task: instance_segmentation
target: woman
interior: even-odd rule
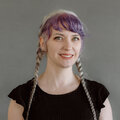
[[[83,43],[83,39],[85,36],[84,28],[80,20],[76,14],[70,11],[64,10],[59,10],[49,14],[49,15],[44,17],[43,21],[40,27],[39,40],[36,61],[35,74],[33,78],[24,84],[20,85],[13,90],[8,96],[12,98],[9,106],[8,113],[8,120],[67,120],[112,120],[112,112],[110,103],[108,99],[109,93],[105,86],[97,82],[90,80],[84,78],[81,64],[80,59],[80,54]],[[47,55],[47,65],[44,73],[38,76],[38,69],[43,55]],[[75,75],[73,72],[72,67],[75,63],[79,72],[79,75]]]

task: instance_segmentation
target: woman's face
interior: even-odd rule
[[[51,65],[51,63],[60,67],[71,67],[76,61],[80,53],[81,45],[81,39],[79,34],[77,33],[73,33],[75,32],[68,31],[64,29],[61,31],[57,31],[53,29],[52,28],[52,33],[50,38],[48,39],[47,44],[47,63],[48,61]]]

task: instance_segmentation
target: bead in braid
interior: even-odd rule
[[[38,75],[39,71],[38,73],[40,62],[41,61],[44,54],[44,51],[42,51],[39,44],[38,45],[38,49],[36,53],[37,54],[36,59],[36,64],[35,69],[34,78],[32,90],[30,96],[28,108],[26,116],[26,120],[28,120],[29,113],[32,102],[34,94],[36,89],[36,85],[38,84]]]
[[[90,105],[93,115],[94,120],[97,120],[95,109],[90,95],[88,90],[86,86],[86,81],[85,83],[83,72],[81,63],[80,58],[79,56],[76,62],[76,64],[79,74],[80,79],[81,77],[81,82],[85,92]]]

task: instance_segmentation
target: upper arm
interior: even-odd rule
[[[11,99],[8,109],[8,120],[24,120],[23,116],[22,115],[24,108],[24,107],[19,104],[16,103],[16,101]]]
[[[99,120],[113,120],[112,113],[112,109],[108,98],[107,98],[104,103],[105,107],[101,109]]]

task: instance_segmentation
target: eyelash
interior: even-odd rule
[[[58,40],[64,39],[62,37],[58,36],[53,39]],[[77,38],[77,40],[81,40],[77,37],[72,38],[74,39]],[[75,39],[75,41],[76,41],[76,40]]]
[[[60,39],[58,38],[63,38],[58,36],[53,39],[58,40]]]
[[[77,38],[77,40],[81,40],[77,37],[72,38],[74,39]]]

